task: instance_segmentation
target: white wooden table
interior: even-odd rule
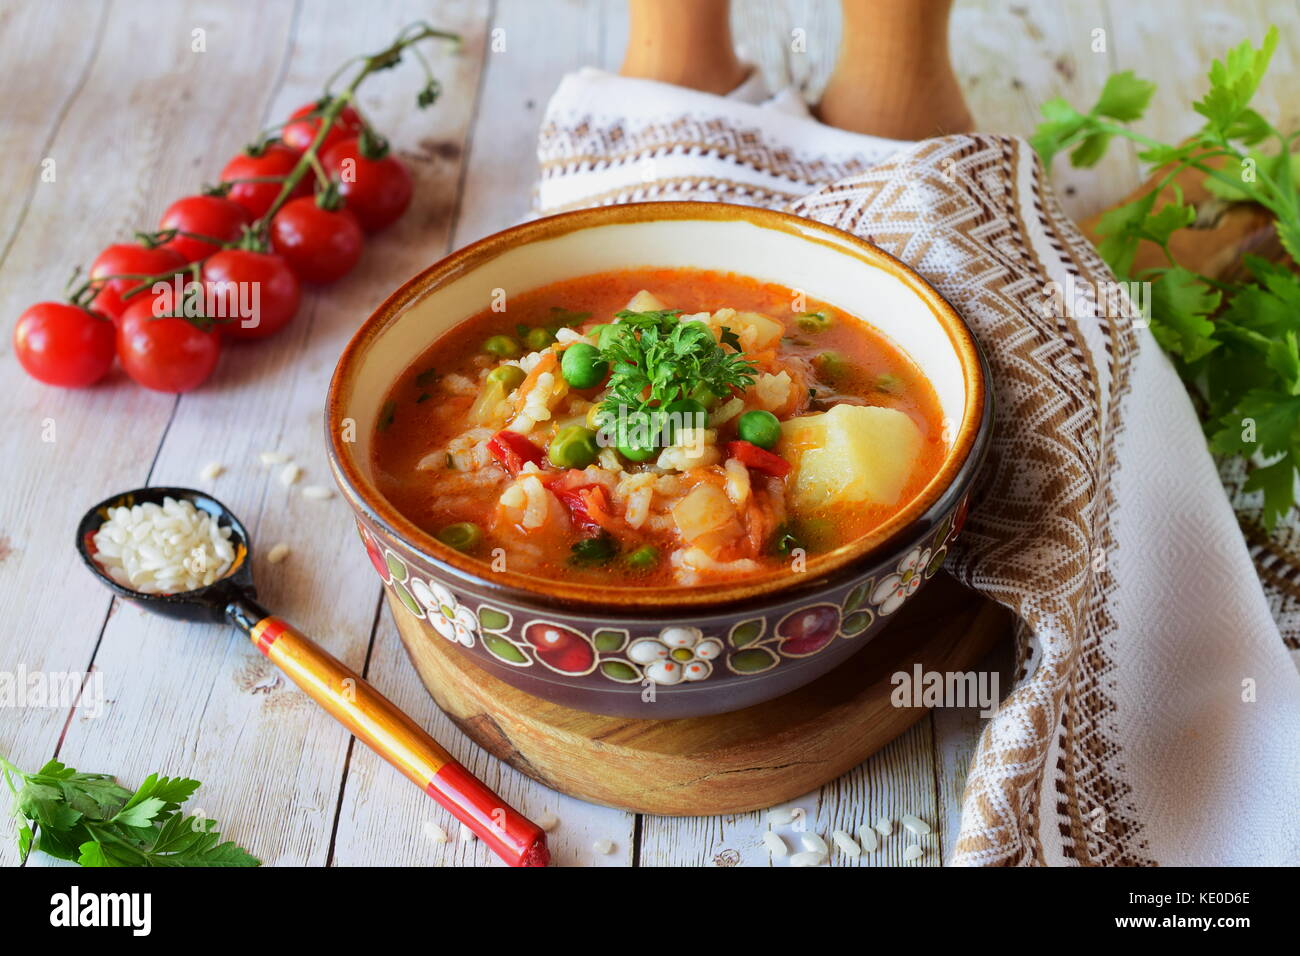
[[[228,350],[212,382],[180,399],[138,389],[119,372],[90,391],[63,391],[34,384],[18,369],[7,331],[0,345],[3,500],[0,512],[0,671],[84,683],[84,700],[0,708],[0,752],[27,769],[54,757],[82,770],[111,772],[132,786],[152,770],[202,779],[196,804],[269,865],[486,865],[495,861],[479,843],[435,844],[423,831],[427,820],[451,827],[450,816],[340,729],[231,629],[166,622],[112,599],[74,559],[73,524],[87,506],[116,491],[149,483],[209,489],[242,516],[263,555],[280,540],[293,548],[285,563],[255,567],[262,599],[368,677],[523,812],[559,817],[550,845],[561,865],[766,865],[760,813],[718,818],[645,818],[559,796],[477,751],[438,711],[408,665],[344,504],[307,501],[256,463],[263,449],[292,452],[312,483],[329,483],[321,439],[322,400],[337,354],[358,323],[399,283],[446,252],[520,219],[529,209],[535,132],[547,98],[563,73],[586,64],[617,68],[626,34],[622,0],[385,0],[277,0],[253,4],[196,0],[5,0],[0,9],[0,312],[10,324],[30,302],[57,297],[72,266],[155,221],[168,202],[215,178],[225,160],[262,125],[315,98],[325,75],[351,54],[380,49],[404,23],[421,18],[464,34],[462,55],[433,59],[446,96],[428,113],[412,109],[419,72],[409,65],[368,83],[361,104],[413,168],[418,182],[414,206],[398,225],[371,243],[356,273],[326,292],[309,291],[295,323],[267,344]],[[1284,36],[1261,106],[1275,116],[1281,91],[1296,84],[1300,16],[1291,2],[1028,3],[959,1],[953,24],[954,58],[979,128],[1027,134],[1041,101],[1056,94],[1089,105],[1108,72],[1129,67],[1160,84],[1148,131],[1176,139],[1196,124],[1190,109],[1209,58],[1276,21]],[[922,864],[938,865],[951,853],[965,772],[980,724],[973,712],[940,710],[846,777],[801,800],[821,832],[886,815],[914,812],[938,827]],[[814,95],[833,64],[838,6],[826,0],[735,0],[737,39],[775,87],[792,81]],[[1063,203],[1076,216],[1093,212],[1138,184],[1133,153],[1117,148],[1095,171],[1056,170]],[[903,842],[895,839],[865,865],[900,865]],[[210,460],[226,464],[226,474],[205,483],[197,473]],[[807,53],[789,51],[794,28],[806,31]],[[6,831],[0,861],[18,860]],[[601,837],[615,844],[608,856],[591,848]],[[204,31],[205,52],[192,51],[195,29]]]

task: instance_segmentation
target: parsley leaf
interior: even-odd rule
[[[59,859],[78,862],[81,866],[257,866],[259,861],[232,842],[220,843],[212,821],[200,816],[185,817],[178,811],[200,785],[197,780],[149,775],[134,793],[120,786],[109,775],[80,773],[53,760],[35,773],[25,773],[0,756],[0,771],[14,798],[13,813],[18,820],[18,846],[23,859],[35,848]]]
[[[1211,450],[1220,455],[1238,455],[1251,459],[1247,490],[1263,492],[1262,521],[1269,529],[1294,507],[1297,470],[1300,465],[1300,277],[1290,268],[1245,256],[1246,278],[1232,281],[1201,275],[1175,260],[1170,238],[1196,224],[1197,212],[1174,182],[1187,169],[1203,174],[1206,190],[1219,201],[1257,203],[1273,215],[1276,235],[1293,261],[1300,261],[1300,159],[1291,150],[1297,134],[1283,134],[1250,106],[1278,43],[1278,30],[1273,26],[1258,49],[1245,41],[1209,67],[1209,91],[1193,105],[1206,124],[1188,140],[1174,145],[1156,142],[1123,126],[1143,116],[1155,87],[1128,71],[1110,77],[1093,109],[1084,114],[1059,97],[1042,105],[1043,120],[1031,140],[1046,165],[1059,152],[1069,151],[1073,164],[1088,167],[1099,161],[1114,138],[1125,138],[1140,144],[1139,158],[1159,170],[1151,188],[1132,201],[1111,210],[1100,218],[1098,251],[1120,278],[1151,282],[1151,331],[1161,347],[1170,353],[1205,422]],[[1133,273],[1139,247],[1146,241],[1160,247],[1169,265]],[[1270,147],[1248,149],[1268,140]]]
[[[600,357],[609,363],[612,373],[608,385],[609,392],[601,407],[606,414],[618,414],[621,406],[629,415],[665,406],[673,401],[706,391],[719,399],[730,395],[733,389],[744,389],[753,384],[755,364],[739,351],[739,338],[729,329],[723,329],[720,343],[706,324],[694,321],[681,321],[677,310],[638,312],[624,310],[617,313],[618,322],[602,338]]]

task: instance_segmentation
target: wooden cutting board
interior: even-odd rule
[[[669,815],[725,814],[769,807],[807,793],[841,775],[893,740],[926,713],[925,707],[894,707],[892,674],[919,666],[925,671],[973,671],[997,641],[1010,633],[1010,614],[941,573],[899,615],[898,619],[847,662],[818,680],[777,700],[728,714],[676,720],[629,719],[595,715],[556,705],[518,690],[491,675],[442,638],[427,632],[411,615],[394,607],[394,617],[410,658],[438,705],[481,747],[548,787],[585,800],[635,812]]]

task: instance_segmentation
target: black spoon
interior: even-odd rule
[[[188,621],[233,624],[310,696],[359,738],[444,806],[511,865],[544,866],[549,858],[544,831],[506,804],[478,780],[409,717],[361,677],[328,652],[257,603],[251,568],[251,539],[245,527],[224,504],[207,494],[187,488],[149,487],[114,495],[91,508],[77,526],[76,547],[86,567],[116,594],[162,616]],[[166,497],[188,501],[232,532],[229,539],[236,555],[227,573],[207,586],[175,594],[144,593],[118,583],[95,561],[94,535],[109,517],[109,509],[151,503],[162,505]]]

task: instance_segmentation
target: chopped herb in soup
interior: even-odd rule
[[[507,313],[484,311],[439,340],[401,376],[386,399],[374,441],[374,470],[381,490],[405,516],[446,544],[487,561],[501,548],[510,571],[608,584],[698,585],[783,571],[796,553],[817,554],[864,536],[899,510],[937,473],[945,451],[934,390],[908,358],[867,323],[827,305],[800,302],[792,290],[733,275],[690,270],[643,269],[600,274],[560,282],[511,299]]]

